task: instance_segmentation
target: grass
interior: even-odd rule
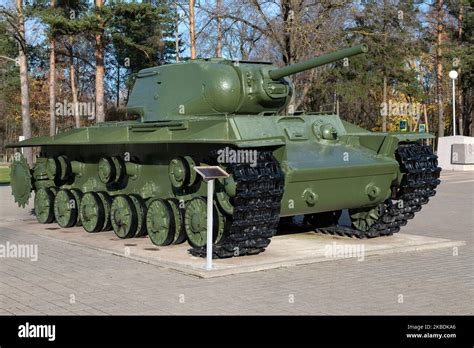
[[[10,175],[9,177],[10,168],[8,167],[0,167],[0,185],[10,184]]]

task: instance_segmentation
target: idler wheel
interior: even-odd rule
[[[137,230],[138,222],[138,216],[137,211],[133,202],[131,198],[125,195],[119,195],[114,198],[111,208],[111,220],[113,229],[116,235],[120,238],[130,238],[134,236]]]
[[[34,200],[34,204],[35,214],[38,222],[44,224],[52,223],[55,219],[54,210],[54,194],[52,190],[48,188],[39,188],[36,193]]]
[[[80,217],[84,228],[87,232],[92,233],[98,232],[104,227],[105,213],[104,206],[102,200],[96,192],[88,192],[83,195],[80,207]]]
[[[61,189],[56,195],[54,202],[54,212],[55,218],[60,227],[66,228],[74,226],[76,224],[78,216],[78,203],[75,197],[71,191],[66,189]]]
[[[137,194],[131,194],[129,197],[131,198],[134,204],[137,211],[138,221],[137,226],[137,230],[135,234],[135,237],[140,237],[146,235],[147,231],[146,226],[146,221],[147,207],[143,198]]]
[[[148,206],[148,210],[146,218],[146,225],[150,239],[153,244],[160,246],[170,245],[173,240],[175,235],[175,221],[172,208],[168,201],[161,199],[153,199]]]

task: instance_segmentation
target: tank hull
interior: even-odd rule
[[[97,164],[100,158],[111,156],[123,156],[129,162],[138,164],[138,174],[129,176],[123,188],[111,191],[112,195],[138,193],[145,198],[156,196],[176,196],[168,176],[168,165],[173,157],[189,155],[204,162],[211,151],[230,149],[242,151],[258,151],[262,149],[271,149],[285,174],[285,183],[280,216],[289,216],[374,205],[390,197],[390,186],[401,179],[398,163],[393,156],[398,141],[427,138],[431,136],[413,133],[396,134],[372,133],[345,123],[334,115],[274,116],[228,116],[224,120],[208,117],[169,122],[144,124],[120,123],[74,130],[51,137],[35,138],[11,145],[11,147],[42,146],[42,157],[49,158],[65,155],[72,161],[81,162],[81,174],[75,176],[74,182],[63,185],[68,188],[76,188],[82,191],[107,191],[107,186],[98,179]],[[337,138],[333,140],[318,138],[318,129],[328,125],[333,126],[337,132]],[[381,189],[377,197],[370,197],[365,190],[368,185],[373,185]],[[314,204],[306,201],[304,192],[309,190],[317,196]],[[205,187],[200,187],[182,198],[196,194],[206,196]],[[227,160],[234,160],[227,155]]]
[[[360,209],[373,215],[372,210],[390,200],[405,175],[395,154],[399,144],[432,136],[408,133],[400,134],[372,133],[342,121],[335,115],[266,116],[262,115],[222,115],[222,117],[203,116],[171,121],[147,123],[122,122],[72,130],[55,136],[30,139],[10,146],[18,148],[29,146],[41,146],[41,153],[32,172],[32,189],[44,197],[49,197],[44,191],[63,191],[53,204],[62,204],[63,213],[55,211],[55,215],[61,215],[66,226],[73,226],[74,216],[82,216],[79,209],[71,215],[70,209],[60,202],[75,193],[78,206],[82,195],[100,193],[108,196],[111,220],[117,223],[112,227],[118,236],[127,238],[135,233],[120,231],[122,220],[130,216],[152,229],[154,216],[170,209],[161,200],[175,202],[183,209],[180,220],[174,223],[185,226],[189,238],[193,237],[191,229],[203,223],[196,220],[205,213],[202,201],[207,195],[207,186],[192,169],[194,165],[219,165],[231,173],[231,177],[217,182],[215,200],[218,218],[234,221],[234,225],[225,222],[219,223],[219,234],[233,236],[231,229],[239,229],[249,221],[254,221],[246,229],[244,241],[223,243],[221,249],[217,248],[217,255],[223,257],[234,256],[236,245],[240,255],[260,252],[268,245],[270,237],[275,233],[279,218],[299,215],[310,216],[326,216],[347,208],[357,216]],[[147,216],[139,220],[125,196],[139,199]],[[87,197],[89,211],[98,205],[97,198]],[[203,254],[203,245],[193,249],[199,255]],[[130,213],[120,216],[122,209],[131,209]],[[100,228],[88,221],[91,231]],[[126,228],[137,229],[136,223]],[[197,238],[191,245],[200,245]],[[52,201],[41,204],[53,205]],[[112,175],[112,180],[103,178]],[[164,241],[160,236],[157,243]]]

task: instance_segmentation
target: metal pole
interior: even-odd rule
[[[453,101],[452,99],[453,116],[453,136],[457,135],[456,134],[456,129],[455,112],[455,79],[452,79],[452,83],[453,83],[452,87]]]
[[[214,179],[212,179],[207,182],[208,186],[207,195],[207,234],[206,257],[207,257],[206,264],[206,270],[212,270],[212,255],[213,219],[213,201],[214,183]]]
[[[20,137],[19,135],[19,140],[20,142],[25,140],[25,136],[21,135]],[[24,147],[21,148],[21,153],[24,154]]]

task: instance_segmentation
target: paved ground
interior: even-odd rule
[[[15,209],[9,196],[9,187],[0,187],[0,246],[8,244],[38,244],[39,256],[36,262],[20,258],[0,258],[0,314],[474,314],[474,249],[473,245],[474,217],[474,173],[446,173],[437,195],[423,211],[402,230],[407,233],[467,241],[467,246],[457,248],[379,256],[370,256],[361,262],[351,259],[208,279],[199,279],[132,260],[30,233],[15,231],[15,225],[25,224],[31,217],[27,210]]]

